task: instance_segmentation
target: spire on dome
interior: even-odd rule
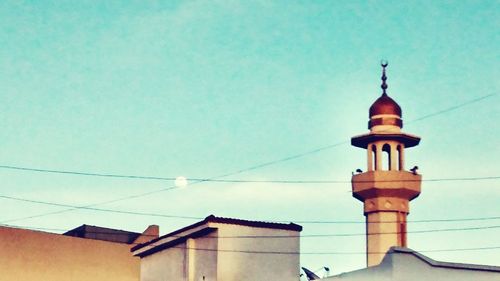
[[[386,90],[388,87],[388,85],[386,83],[387,78],[386,73],[386,68],[388,65],[388,61],[386,60],[382,60],[381,63],[381,65],[383,69],[382,78],[381,76],[382,82],[382,83],[381,87],[383,91],[383,95],[387,95]]]

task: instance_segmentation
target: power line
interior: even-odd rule
[[[101,205],[132,199],[146,196],[152,194],[163,192],[176,189],[181,187],[175,186],[168,187],[150,191],[117,198],[109,200],[82,206],[78,206],[66,205],[67,206],[72,206],[71,208],[62,210],[35,215],[24,217],[17,218],[6,221],[0,222],[1,223],[17,221],[34,218],[42,217],[50,215],[63,213],[72,211],[80,209],[84,209],[97,211],[102,210],[102,211],[106,210],[110,212],[119,213],[127,213],[131,214],[134,213],[137,215],[147,215],[147,213],[131,212],[114,210],[93,208],[93,207]],[[23,200],[23,198],[12,197],[8,196],[0,196],[0,198],[37,203],[37,200]],[[200,217],[196,217],[174,216],[165,215],[164,217],[178,218],[182,218],[203,219]],[[191,186],[202,183],[206,180],[199,180],[188,184]],[[38,201],[38,203],[50,205],[50,202]],[[65,205],[64,203],[59,205]]]
[[[69,175],[92,176],[97,177],[120,178],[135,179],[148,180],[152,180],[173,181],[177,178],[169,177],[162,177],[148,176],[126,175],[99,173],[83,172],[75,171],[55,170],[47,169],[35,168],[15,166],[5,165],[0,165],[0,169],[6,169],[24,171],[44,173],[64,174]]]
[[[429,114],[423,116],[412,120],[408,122],[406,122],[406,124],[410,124],[416,122],[442,114],[453,111],[460,108],[468,105],[474,103],[478,102],[493,96],[497,95],[499,93],[493,93],[488,95],[487,95],[479,97],[480,98],[473,99],[457,105]]]
[[[226,177],[257,169],[282,162],[288,161],[338,146],[344,144],[348,143],[348,141],[344,141],[321,147],[301,153],[256,165],[229,173],[210,178],[194,178],[193,181],[214,182],[241,182],[256,183],[258,182],[273,183],[346,183],[350,181],[337,180],[315,181],[295,180],[297,181],[283,180],[254,181],[250,180],[221,180],[220,178]],[[73,171],[57,170],[25,167],[5,165],[0,165],[0,168],[5,169],[47,173],[102,177],[134,179],[172,181],[176,179],[175,177],[162,177],[152,176],[130,175],[126,175],[103,173],[97,173]],[[441,110],[406,122],[406,124],[410,124],[416,122],[435,116],[449,112],[496,95],[498,93],[493,93]],[[441,179],[435,179],[423,180],[426,181],[467,180],[494,179],[498,179],[498,176],[491,176],[493,177],[471,178]],[[144,194],[149,196],[149,193]]]
[[[82,209],[85,210],[123,214],[144,216],[183,219],[201,220],[205,218],[192,216],[185,216],[165,214],[141,212],[127,211],[110,209],[98,208],[86,206],[78,206],[51,202],[38,200],[28,199],[4,195],[0,195],[0,198],[17,201],[60,207],[65,207],[70,208],[61,211]],[[453,219],[432,219],[409,221],[407,223],[441,222],[473,221],[495,220],[500,219],[499,215],[494,217],[465,218]],[[308,223],[313,224],[355,224],[364,223],[366,222],[354,221],[325,221],[314,220],[310,221],[297,221],[295,222],[304,224]],[[377,222],[369,222],[372,223],[395,223],[398,221],[379,221]],[[11,219],[0,222],[0,223],[4,224],[8,222],[12,222],[19,219]],[[273,222],[281,223],[285,221],[270,221]]]
[[[104,209],[92,207],[92,205],[82,206],[77,206],[73,205],[56,203],[44,201],[27,199],[22,198],[3,195],[0,195],[0,198],[31,203],[40,204],[59,207],[66,207],[71,209],[60,210],[49,214],[54,214],[58,213],[67,212],[71,210],[75,210],[79,209],[95,211],[134,215],[169,218],[190,219],[203,219],[200,217],[183,216],[175,215],[170,215],[150,213],[137,212],[116,210],[110,209]],[[36,215],[29,217],[18,218],[6,220],[1,222],[0,223],[4,223],[16,221],[24,219],[38,217],[46,215],[50,213],[45,213],[47,214]]]
[[[347,143],[349,142],[347,140],[308,151],[272,161],[267,162],[225,174],[197,181],[190,185],[206,182],[210,180],[218,179],[239,174],[264,167],[295,159],[309,155]],[[10,220],[8,221],[15,221],[39,217],[67,212],[74,210],[96,206],[125,200],[147,196],[156,193],[173,189],[176,187],[169,187],[148,192],[119,198],[112,200],[97,203],[84,206],[74,207],[70,209],[47,213]],[[479,98],[474,99],[452,107],[409,121],[407,124],[425,119],[452,111],[470,104],[483,100],[492,96],[497,95],[497,93],[493,93]],[[109,174],[90,173],[82,172],[74,172],[80,175],[93,175],[103,177],[119,177],[136,178],[139,176],[125,176]],[[37,170],[41,173],[45,169],[37,169],[18,167],[14,167],[20,170],[29,170],[33,171]],[[149,179],[156,179],[171,180],[174,178],[146,177]],[[54,170],[45,170],[45,172],[57,172]],[[60,171],[58,172],[69,174],[69,171]],[[0,166],[5,168],[10,167],[11,169],[15,166]]]
[[[275,254],[310,255],[357,255],[366,254],[366,252],[295,252],[273,251],[249,251],[245,250],[213,249],[196,248],[178,247],[173,247],[171,248],[189,249],[203,251],[235,252],[247,253],[254,254]],[[462,248],[440,249],[435,249],[416,251],[417,252],[444,252],[467,251],[490,250],[500,249],[500,246],[490,246],[488,247]],[[269,238],[266,236],[261,237],[259,236],[244,236],[240,237],[236,236],[224,236],[220,237],[212,237],[215,238]],[[37,228],[33,227],[28,229],[39,230],[47,230],[64,231],[64,229],[44,228]],[[370,252],[367,254],[386,254],[386,252]],[[10,225],[2,224],[2,226],[13,227],[17,227]],[[139,245],[139,243],[132,243],[132,245]],[[113,233],[114,236],[120,233]],[[156,246],[154,242],[151,246]],[[145,236],[152,236],[150,235],[142,235]],[[500,227],[500,226],[493,226],[496,227]]]
[[[0,223],[1,228],[2,227],[6,227],[20,229],[34,230],[45,231],[51,231],[64,232],[68,231],[66,229],[54,228],[41,227],[25,226],[8,224]]]
[[[487,217],[465,218],[443,219],[432,219],[414,220],[410,220],[406,223],[419,223],[442,222],[456,222],[473,221],[477,221],[496,220],[500,219],[500,216],[494,216],[492,217]],[[318,220],[310,220],[308,221],[294,221],[295,223],[302,224],[364,224],[367,222],[361,221],[340,221]],[[386,223],[395,223],[398,221],[386,221]],[[374,222],[368,222],[371,223],[382,223],[382,221],[376,221]],[[279,222],[286,222],[284,221],[276,221]]]
[[[351,180],[242,180],[236,179],[220,180],[216,179],[214,180],[206,180],[204,181],[211,182],[236,183],[269,183],[292,184],[336,184],[351,183]],[[486,176],[482,177],[469,177],[445,178],[423,179],[411,179],[389,180],[361,180],[356,182],[362,183],[385,182],[416,182],[420,181],[429,182],[454,181],[468,181],[491,180],[500,179],[500,176]],[[198,180],[203,180],[201,179],[195,179]]]
[[[253,239],[257,238],[264,239],[276,239],[299,238],[319,238],[342,237],[370,236],[377,235],[389,235],[400,234],[403,232],[388,232],[366,233],[340,233],[316,234],[294,235],[249,235],[209,236],[205,238],[212,239]],[[425,229],[426,230],[408,231],[403,233],[417,234],[426,233],[451,232],[456,232],[480,230],[499,229],[500,225],[492,225],[490,226],[467,227],[455,228]],[[34,230],[39,230],[62,231],[66,232],[69,230],[50,228],[40,228],[24,227],[6,224],[1,224],[1,226]],[[87,231],[84,233],[95,234],[110,234],[114,236],[124,235],[127,236],[131,233],[123,233],[112,231],[107,231],[103,230],[101,231]],[[185,236],[173,235],[164,238],[181,238]],[[151,237],[158,237],[155,235],[140,234],[140,236]]]
[[[134,179],[149,180],[172,181],[176,180],[176,178],[170,177],[160,177],[152,176],[132,175],[110,174],[71,171],[57,170],[12,166],[0,165],[0,169],[6,169],[26,171],[46,173],[91,176],[102,177],[121,178]],[[206,178],[190,178],[196,182],[201,181],[205,182],[228,183],[268,183],[291,184],[335,184],[350,183],[350,180],[254,180],[232,179]],[[449,181],[466,181],[489,180],[500,179],[500,176],[485,176],[481,177],[461,177],[455,178],[451,177],[447,178],[423,179],[419,179],[411,180],[413,179],[399,180],[377,180],[377,182],[407,182],[424,181],[428,182]],[[364,182],[368,183],[373,181],[357,181],[359,182]]]
[[[202,248],[184,247],[180,247],[174,246],[173,248],[191,250],[195,250],[213,252],[227,252],[236,253],[259,254],[265,254],[288,255],[354,255],[377,254],[387,254],[387,252],[324,252],[303,252],[281,251],[257,251],[247,250],[225,249],[212,249]],[[493,250],[500,249],[500,246],[490,246],[488,247],[462,248],[438,249],[434,249],[418,251],[414,251],[417,252],[423,253],[430,252],[445,252],[468,251],[472,251]]]
[[[263,163],[245,168],[229,173],[210,178],[197,178],[192,180],[198,181],[219,182],[254,182],[256,181],[234,180],[218,180],[218,178],[222,178],[261,168],[283,162],[303,157],[307,155],[312,154],[335,147],[340,145],[349,143],[349,140],[328,145],[297,154],[289,156],[279,159]],[[175,177],[139,176],[141,175],[126,175],[103,173],[82,172],[76,171],[54,170],[48,169],[24,167],[5,165],[0,165],[0,168],[7,169],[36,172],[62,174],[88,176],[134,179],[172,181],[176,179]],[[483,100],[489,98],[498,94],[499,93],[493,93],[470,100],[460,104],[411,120],[405,123],[410,124],[459,109],[460,108]],[[276,181],[262,181],[265,182],[292,183],[303,183],[306,181],[284,181],[278,180]],[[310,183],[331,183],[342,182],[344,181],[307,181]]]
[[[11,222],[41,217],[68,212],[80,209],[99,211],[104,211],[116,213],[140,215],[146,215],[166,217],[179,218],[202,219],[201,217],[188,217],[164,215],[153,215],[149,213],[144,213],[127,211],[113,210],[109,209],[93,208],[97,206],[122,201],[130,199],[142,197],[147,195],[179,188],[176,186],[170,186],[172,187],[163,188],[151,191],[113,199],[83,206],[79,206],[42,201],[9,196],[5,195],[0,195],[0,198],[49,205],[63,207],[72,207],[69,209],[59,210],[40,214],[16,218],[0,222],[0,223]],[[317,184],[336,183],[350,183],[350,181],[286,181],[278,180],[280,181],[238,180],[219,180],[217,181],[227,182],[262,183],[283,183],[296,184],[301,183],[308,184],[319,183]],[[453,178],[440,178],[423,180],[429,182],[452,181],[468,181],[491,180],[500,179],[500,176],[489,176],[485,177]],[[203,182],[212,181],[216,181],[218,180],[206,179],[198,179],[197,181],[189,184],[190,185],[198,184]],[[398,182],[402,181],[407,182],[420,181],[418,180],[384,180],[376,182]],[[359,181],[357,182],[369,183],[375,181]],[[309,224],[314,222],[305,222]],[[133,176],[136,178],[139,176]]]
[[[307,151],[279,159],[267,162],[239,170],[235,172],[229,175],[235,175],[265,167],[292,160],[316,153],[335,147],[345,144],[349,143],[349,141],[344,141],[336,143]],[[488,95],[487,95],[474,99],[465,102],[427,115],[408,121],[406,124],[409,124],[421,121],[422,120],[436,116],[456,110],[460,108],[480,101],[493,96],[497,95],[499,93],[493,93]]]
[[[494,225],[492,226],[466,227],[458,228],[452,228],[430,229],[424,230],[408,231],[403,233],[410,233],[414,234],[427,233],[446,232],[467,231],[477,230],[496,229],[500,228],[500,225]],[[387,232],[365,233],[352,233],[330,234],[321,234],[301,235],[296,236],[298,237],[310,237],[314,238],[327,237],[345,237],[362,236],[385,235],[389,235],[400,234],[404,232]],[[285,236],[283,236],[272,237],[275,238],[281,238]]]

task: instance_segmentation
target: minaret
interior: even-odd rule
[[[403,125],[401,108],[386,92],[388,87],[386,82],[387,78],[386,73],[387,62],[382,62],[383,73],[381,86],[383,93],[372,105],[369,110],[370,119],[368,125],[369,133],[353,137],[351,141],[352,146],[367,149],[367,171],[352,175],[352,186],[353,196],[357,199],[364,202],[364,214],[366,218],[366,236],[367,266],[373,266],[379,264],[387,251],[393,246],[407,247],[406,233],[406,219],[409,212],[409,202],[420,194],[421,176],[416,171],[416,167],[410,171],[406,171],[404,165],[404,152],[406,148],[414,147],[419,144],[420,138],[400,131]]]

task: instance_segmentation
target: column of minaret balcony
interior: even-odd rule
[[[367,172],[357,174],[352,176],[352,184],[353,196],[364,203],[364,213],[366,220],[367,265],[371,266],[379,264],[383,257],[390,247],[395,246],[405,247],[407,243],[406,230],[406,218],[409,212],[409,202],[420,194],[421,175],[404,170],[405,155],[403,150],[418,145],[420,138],[416,136],[404,133],[401,130],[403,123],[401,118],[402,114],[401,109],[397,103],[387,95],[387,77],[385,71],[387,64],[383,64],[382,87],[383,93],[370,108],[369,133],[351,138],[352,145],[367,150]]]

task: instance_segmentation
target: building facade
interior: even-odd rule
[[[500,281],[500,267],[496,266],[479,265],[443,262],[436,261],[419,253],[407,248],[393,247],[388,252],[380,264],[375,266],[342,274],[328,278],[321,279],[327,281],[416,281],[428,280],[451,281]]]
[[[188,281],[247,281],[266,280],[297,281],[299,277],[300,258],[299,260],[301,226],[292,223],[288,224],[260,222],[210,216],[202,221],[132,248],[133,255],[141,258],[141,281],[183,280]]]
[[[84,225],[72,231],[71,235],[65,235],[8,227],[0,226],[0,280],[17,281],[38,281],[42,280],[59,281],[107,281],[111,280],[130,281],[138,281],[140,273],[140,259],[130,254],[130,248],[137,241],[145,241],[155,237],[155,227],[148,228],[144,233],[136,233]],[[100,236],[97,238],[89,238],[84,236]]]

